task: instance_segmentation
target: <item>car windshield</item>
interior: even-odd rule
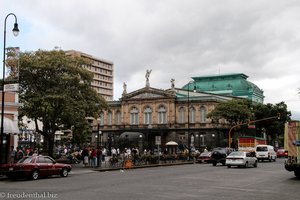
[[[233,152],[228,155],[230,156],[243,156],[244,154],[244,152]]]
[[[16,163],[31,163],[32,159],[32,157],[25,157],[23,158]]]
[[[268,148],[266,147],[258,147],[257,146],[256,151],[268,151]]]

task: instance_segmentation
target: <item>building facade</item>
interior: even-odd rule
[[[0,157],[1,163],[6,163],[6,162],[9,158],[8,159],[10,148],[10,146],[14,146],[15,149],[18,145],[18,135],[20,131],[19,132],[18,123],[18,109],[20,105],[18,96],[19,97],[17,92],[13,92],[5,91],[4,106],[4,124],[3,135],[0,136],[2,142],[0,152]],[[1,96],[2,96],[2,91],[0,92]],[[1,98],[1,102],[2,104],[2,100]]]
[[[176,88],[173,83],[170,89],[164,90],[150,87],[149,82],[145,87],[129,93],[124,89],[122,98],[118,101],[108,101],[110,109],[102,112],[100,118],[99,125],[101,132],[100,145],[110,147],[115,146],[122,147],[137,145],[142,149],[156,149],[158,143],[163,149],[167,142],[173,141],[183,146],[199,149],[207,147],[212,148],[218,146],[227,146],[228,142],[228,128],[226,124],[221,122],[215,123],[210,119],[206,118],[206,114],[212,111],[218,103],[230,100],[235,97],[230,97]],[[94,124],[95,134],[97,129],[97,124]],[[124,140],[128,142],[124,145]]]
[[[67,50],[69,51],[65,51],[66,55],[74,56],[78,56],[82,57],[91,61],[91,65],[85,66],[83,66],[84,68],[93,73],[93,77],[92,88],[94,88],[100,96],[101,95],[105,100],[110,101],[114,100],[113,99],[113,89],[114,84],[113,77],[114,67],[113,62],[95,57],[91,55],[77,51],[73,50]]]

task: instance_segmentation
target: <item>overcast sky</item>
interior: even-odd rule
[[[11,15],[7,21],[7,46],[19,46],[22,51],[31,51],[39,49],[53,50],[55,46],[60,47],[63,51],[73,49],[90,54],[96,57],[112,61],[114,65],[114,99],[118,100],[121,96],[124,81],[127,85],[127,93],[145,86],[145,74],[147,69],[151,69],[150,82],[151,87],[166,89],[170,87],[170,79],[175,78],[175,87],[181,87],[195,76],[200,76],[230,73],[243,73],[249,76],[248,80],[255,84],[264,91],[265,102],[274,104],[283,101],[288,105],[288,109],[292,111],[293,119],[300,119],[300,95],[298,94],[300,86],[300,0],[148,0],[4,0],[0,0],[1,9],[0,14],[2,25],[6,15],[11,12],[17,15],[20,31],[19,37],[14,38],[10,31],[13,26],[14,20]],[[3,49],[2,38],[0,45]]]

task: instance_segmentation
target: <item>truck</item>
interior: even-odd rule
[[[300,121],[290,121],[285,124],[284,139],[284,147],[288,152],[288,159],[286,160],[284,165],[286,170],[290,172],[294,172],[294,174],[299,180],[300,178]]]
[[[266,139],[264,138],[257,137],[251,136],[240,136],[238,139],[238,150],[241,151],[251,152],[255,152],[256,148],[254,148],[258,145],[266,145],[267,143]]]

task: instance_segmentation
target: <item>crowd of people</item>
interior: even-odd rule
[[[9,164],[13,164],[17,162],[17,161],[21,159],[25,156],[28,156],[37,155],[37,150],[33,151],[35,150],[28,148],[27,149],[23,147],[24,148],[20,147],[14,148],[16,147],[12,146],[11,145],[10,150],[9,156],[10,156],[9,160]]]
[[[113,165],[117,162],[121,161],[125,161],[127,159],[133,160],[133,162],[136,162],[134,158],[146,155],[154,155],[158,154],[154,150],[144,149],[141,153],[138,147],[131,148],[126,148],[122,149],[113,147],[111,147],[110,151],[109,149],[104,147],[100,148],[88,147],[84,147],[83,149],[79,148],[74,148],[60,147],[58,151],[62,155],[69,159],[70,159],[70,163],[82,163],[84,167],[96,167],[101,166],[102,162],[108,162],[112,165]],[[57,156],[60,157],[62,156]]]
[[[77,147],[60,146],[56,146],[54,153],[54,159],[69,159],[69,162],[78,164],[81,163],[85,167],[96,167],[101,166],[102,163],[106,161],[113,165],[118,162],[123,162],[130,159],[134,164],[137,162],[138,158],[157,155],[162,156],[167,155],[168,152],[166,148],[163,152],[162,149],[145,149],[140,152],[139,148],[135,147],[131,148],[123,148],[123,149],[112,147],[109,149],[104,147],[100,148],[90,147],[88,146],[83,148]],[[25,156],[38,155],[38,152],[32,149],[28,148],[23,148],[19,147],[15,148],[11,146],[9,163],[15,163],[21,159]],[[187,155],[189,154],[188,149],[184,149],[182,153]]]

